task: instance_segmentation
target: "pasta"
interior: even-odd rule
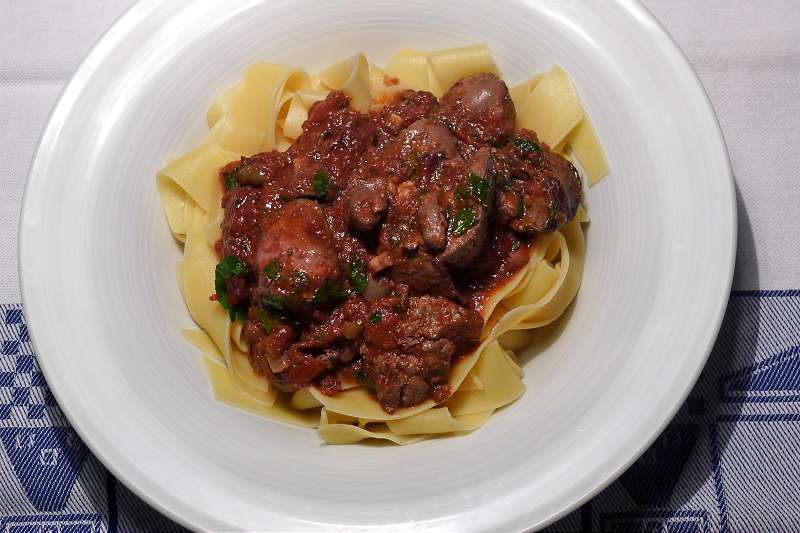
[[[430,399],[412,407],[402,407],[389,415],[362,386],[355,386],[330,397],[314,387],[288,394],[277,390],[250,366],[240,321],[232,321],[228,312],[208,297],[215,292],[214,270],[218,260],[213,244],[220,238],[222,184],[217,176],[226,163],[264,151],[288,148],[301,134],[311,106],[334,88],[350,96],[352,107],[362,111],[403,89],[428,90],[438,97],[464,75],[499,71],[485,44],[430,52],[407,49],[398,51],[383,69],[371,64],[359,53],[314,75],[294,67],[264,63],[250,66],[241,81],[225,91],[207,112],[209,134],[198,148],[169,163],[157,175],[157,187],[172,235],[184,245],[184,258],[178,265],[178,280],[189,312],[200,329],[183,332],[186,339],[200,351],[217,400],[259,415],[307,427],[316,427],[322,440],[331,444],[349,444],[372,438],[405,445],[435,436],[469,433],[484,424],[495,411],[513,402],[524,393],[523,374],[514,354],[525,347],[533,330],[559,319],[578,291],[584,266],[585,248],[582,224],[589,220],[582,207],[577,216],[558,231],[537,236],[528,263],[486,299],[482,310],[484,325],[478,348],[454,363],[449,376],[450,395],[440,404]],[[511,88],[510,93],[517,110],[517,127],[535,130],[541,140],[560,152],[569,151],[581,164],[591,185],[598,182],[609,170],[595,128],[582,106],[572,81],[561,68],[555,67]]]

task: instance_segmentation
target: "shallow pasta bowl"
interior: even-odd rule
[[[643,7],[632,1],[371,2],[251,1],[172,3],[144,0],[133,7],[103,38],[78,71],[54,111],[33,165],[23,205],[20,262],[25,309],[43,370],[57,399],[80,435],[117,477],[162,511],[190,527],[211,530],[307,530],[370,527],[509,531],[541,526],[561,516],[613,480],[644,450],[674,414],[701,370],[718,330],[731,282],[736,234],[733,184],[722,137],[701,85],[676,46]],[[181,257],[162,213],[152,177],[165,160],[196,145],[205,133],[205,107],[251,63],[260,60],[300,65],[312,71],[363,50],[380,65],[399,47],[435,49],[486,41],[506,79],[516,83],[557,63],[570,73],[605,145],[613,173],[588,193],[587,259],[582,289],[557,334],[523,352],[526,393],[474,434],[398,447],[322,446],[315,432],[254,417],[214,402],[197,352],[181,338],[180,330],[192,325],[175,281],[174,264]]]

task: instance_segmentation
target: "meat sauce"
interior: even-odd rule
[[[432,398],[438,402],[449,396],[448,378],[453,362],[476,348],[484,322],[480,313],[485,297],[526,264],[535,235],[554,231],[573,218],[581,198],[581,184],[574,166],[540,142],[533,131],[514,131],[515,109],[505,83],[491,74],[479,74],[460,80],[439,100],[430,93],[408,90],[366,114],[350,109],[347,95],[334,91],[312,107],[300,137],[286,152],[264,152],[229,163],[219,173],[224,185],[222,239],[216,244],[219,255],[217,298],[234,315],[244,320],[252,367],[279,389],[290,393],[312,384],[330,396],[357,383],[367,387],[387,413]]]

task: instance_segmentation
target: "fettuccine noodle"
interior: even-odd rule
[[[460,78],[480,72],[500,73],[485,44],[428,53],[409,49],[399,50],[383,69],[369,63],[361,53],[312,75],[299,68],[258,62],[247,69],[242,80],[225,91],[207,112],[209,132],[201,146],[173,161],[157,173],[157,186],[172,234],[184,245],[184,259],[178,264],[178,279],[188,310],[200,329],[184,332],[184,337],[205,355],[205,366],[218,400],[258,415],[317,429],[322,440],[334,444],[354,443],[368,438],[406,444],[435,436],[471,432],[485,423],[495,411],[519,398],[525,390],[515,352],[525,347],[532,329],[550,324],[561,316],[579,289],[586,257],[582,223],[589,221],[582,207],[574,219],[556,233],[537,235],[528,264],[487,298],[482,311],[485,323],[479,347],[453,364],[448,382],[453,394],[438,406],[431,400],[387,414],[363,387],[354,387],[329,397],[312,387],[290,394],[275,390],[265,378],[252,370],[248,358],[248,344],[242,337],[242,323],[230,321],[228,312],[208,297],[214,293],[214,270],[219,259],[213,248],[220,235],[222,187],[218,175],[221,166],[240,157],[275,149],[284,150],[298,138],[311,106],[335,88],[349,95],[352,107],[363,112],[403,89],[428,90],[438,97]],[[582,106],[572,81],[561,68],[555,67],[511,88],[510,93],[517,110],[517,127],[535,130],[542,141],[577,160],[590,184],[598,182],[609,170],[594,127]]]

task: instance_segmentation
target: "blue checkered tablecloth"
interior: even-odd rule
[[[575,512],[546,529],[555,532],[639,531],[673,533],[800,533],[800,242],[796,212],[800,206],[800,0],[644,0],[672,33],[699,72],[717,111],[728,143],[737,184],[740,229],[734,290],[717,342],[701,378],[673,421],[646,453],[611,486]],[[121,484],[92,455],[70,427],[48,389],[37,362],[21,307],[17,274],[16,237],[21,192],[38,136],[57,95],[85,52],[132,0],[0,0],[0,251],[0,402],[0,533],[94,533],[183,531],[180,527],[153,510]]]
[[[98,460],[94,458],[68,423],[49,390],[37,362],[21,306],[17,304],[0,304],[0,446],[0,533],[91,533],[125,531],[159,532],[184,530],[151,509],[112,477]]]

